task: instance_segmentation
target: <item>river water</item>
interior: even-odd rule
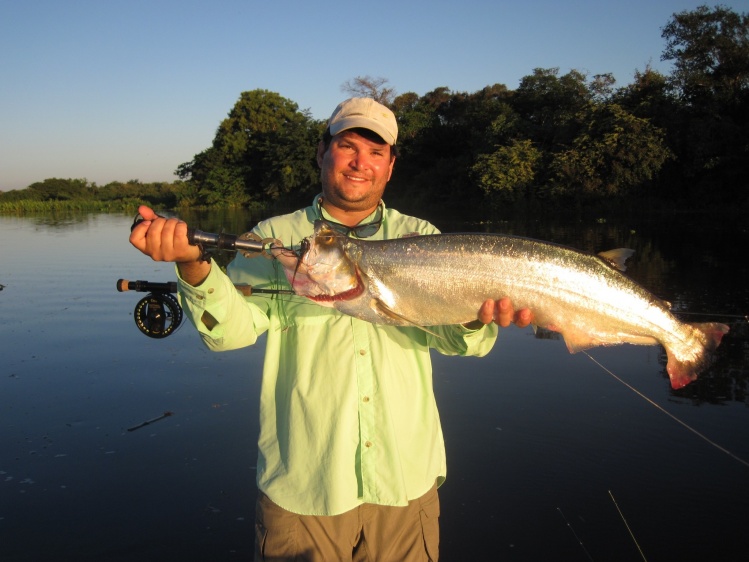
[[[561,340],[537,337],[531,329],[504,329],[493,352],[483,359],[434,357],[434,382],[446,440],[449,476],[441,491],[442,561],[506,560],[525,561],[743,560],[747,555],[746,525],[749,520],[749,425],[747,315],[749,308],[748,267],[742,251],[749,235],[742,220],[708,221],[673,217],[656,221],[496,222],[459,228],[527,235],[594,251],[626,246],[637,250],[627,273],[670,302],[689,321],[724,321],[732,326],[710,369],[695,383],[677,392],[669,389],[661,347],[620,346],[570,355]],[[135,326],[132,312],[143,293],[115,291],[116,279],[171,281],[175,278],[171,265],[151,262],[126,242],[132,217],[121,214],[0,217],[0,347],[0,561],[252,560],[258,404],[263,345],[220,354],[207,351],[187,321],[167,339],[148,339]],[[193,219],[202,230],[240,232],[252,226],[251,218],[221,215]],[[137,428],[169,411],[172,415]]]

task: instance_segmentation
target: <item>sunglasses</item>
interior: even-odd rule
[[[380,228],[383,220],[384,208],[382,200],[378,205],[376,214],[374,220],[366,224],[350,227],[323,217],[321,203],[319,198],[317,204],[318,210],[318,214],[323,222],[335,231],[346,236],[350,236],[352,234],[358,238],[367,238],[373,236]]]

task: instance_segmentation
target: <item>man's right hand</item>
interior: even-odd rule
[[[152,209],[146,206],[140,206],[138,210],[143,220],[133,228],[129,239],[131,244],[140,251],[155,261],[175,262],[178,266],[183,279],[192,285],[196,285],[203,281],[210,271],[210,263],[201,261],[201,253],[199,247],[189,244],[187,236],[187,224],[179,219],[159,217]]]

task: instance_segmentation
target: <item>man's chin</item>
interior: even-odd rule
[[[323,191],[324,196],[333,204],[340,203],[344,203],[358,208],[363,209],[376,205],[380,198],[372,193],[371,184],[366,186],[360,185],[338,187],[331,190]]]

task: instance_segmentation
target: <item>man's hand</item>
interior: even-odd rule
[[[159,216],[150,208],[146,206],[140,206],[138,212],[144,219],[133,228],[129,239],[132,245],[155,261],[176,262],[197,262],[200,257],[200,250],[195,246],[190,245],[187,238],[187,224],[177,218],[167,219]]]
[[[178,265],[181,274],[184,280],[193,285],[197,285],[205,279],[210,271],[210,263],[200,261],[201,253],[198,247],[189,244],[187,236],[187,223],[175,218],[167,219],[159,216],[150,208],[146,206],[140,206],[138,212],[144,219],[133,228],[129,239],[133,246],[155,261],[174,262]]]
[[[521,328],[528,326],[533,320],[532,312],[526,308],[515,311],[509,298],[505,297],[496,301],[489,299],[484,302],[478,312],[477,318],[477,322],[483,325],[489,324],[493,322],[502,327],[507,327],[512,323]],[[466,326],[472,327],[472,323]]]

